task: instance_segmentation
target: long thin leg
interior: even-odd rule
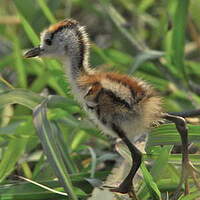
[[[131,152],[132,162],[132,166],[128,175],[127,176],[119,186],[119,187],[112,189],[111,191],[122,193],[127,193],[131,192],[133,186],[132,183],[134,177],[137,171],[141,164],[142,157],[142,153],[133,145],[127,137],[123,130],[118,126],[113,123],[112,126],[113,131],[118,135],[127,146],[130,152]]]
[[[166,114],[162,117],[174,123],[175,123],[177,129],[180,135],[182,144],[182,173],[180,182],[178,190],[180,190],[182,185],[183,182],[185,186],[185,195],[189,193],[188,175],[189,158],[188,145],[188,131],[186,123],[184,118],[181,117],[168,114]],[[178,196],[180,191],[177,191],[179,192],[175,195]]]

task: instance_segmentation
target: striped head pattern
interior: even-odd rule
[[[65,54],[71,54],[73,53],[78,54],[77,57],[84,57],[84,54],[86,54],[88,49],[88,44],[89,44],[87,35],[83,26],[82,26],[75,20],[71,19],[68,19],[64,20],[59,22],[59,23],[52,25],[41,33],[41,42],[39,46],[28,51],[24,56],[28,58],[37,56],[42,57],[52,57],[61,58],[65,56],[67,55]]]

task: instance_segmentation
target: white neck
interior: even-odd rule
[[[79,27],[76,31],[72,30],[68,36],[68,38],[66,42],[67,46],[66,53],[67,54],[63,61],[65,73],[66,73],[70,83],[73,92],[76,97],[78,95],[74,93],[80,93],[80,89],[78,88],[77,81],[80,76],[84,74],[88,74],[90,70],[89,67],[89,45],[88,38],[83,27]]]

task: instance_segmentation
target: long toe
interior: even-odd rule
[[[132,188],[131,184],[130,186],[124,185],[120,185],[120,186],[115,188],[111,188],[110,191],[115,192],[121,193],[122,194],[126,194],[130,192],[131,192]]]

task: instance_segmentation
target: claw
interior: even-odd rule
[[[104,188],[108,188],[110,191],[119,193],[124,194],[129,193],[131,191],[131,187],[125,187],[121,186],[117,187],[105,185],[101,186]]]
[[[101,186],[104,188],[106,188],[110,189],[111,192],[114,192],[124,194],[128,194],[130,198],[134,200],[138,200],[137,196],[136,195],[132,186],[130,187],[125,187],[124,185],[120,185],[119,187],[110,186],[106,185]]]

